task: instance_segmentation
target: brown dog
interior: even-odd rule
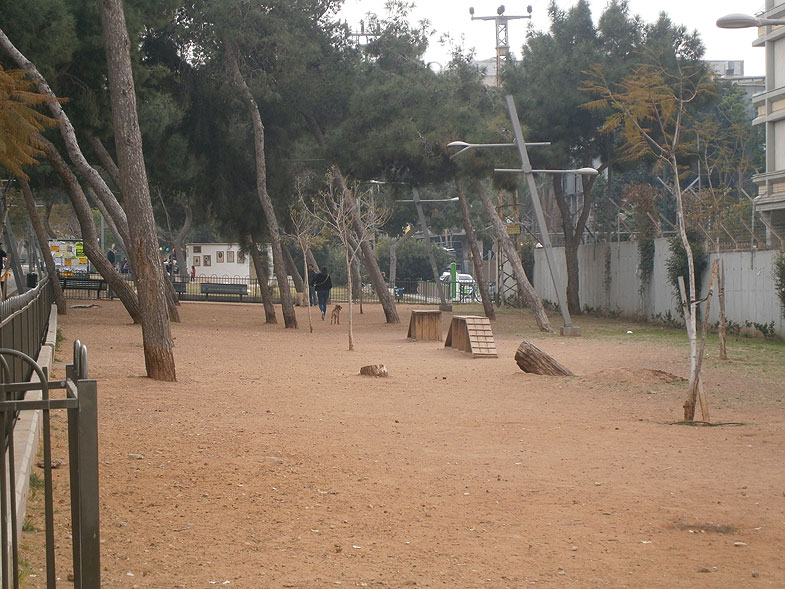
[[[340,324],[340,313],[342,309],[341,305],[337,304],[332,311],[331,316],[331,324]]]

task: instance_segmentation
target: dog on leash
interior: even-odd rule
[[[340,313],[342,309],[341,305],[337,304],[332,311],[331,316],[331,324],[340,324]]]

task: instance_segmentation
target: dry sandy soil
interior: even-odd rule
[[[90,374],[99,382],[102,585],[106,587],[454,587],[785,587],[785,389],[785,347],[768,348],[768,362],[753,362],[731,345],[731,362],[720,364],[712,347],[704,376],[714,422],[744,422],[744,426],[690,427],[669,424],[681,418],[688,368],[686,338],[653,328],[581,318],[584,338],[539,334],[529,316],[510,312],[494,324],[499,359],[475,359],[436,343],[406,340],[410,306],[400,306],[401,325],[387,325],[377,305],[355,316],[356,351],[347,351],[346,308],[341,327],[316,319],[310,334],[304,309],[299,309],[300,330],[264,324],[261,305],[183,303],[181,324],[173,324],[178,383],[158,383],[144,377],[140,329],[131,324],[119,303],[101,301],[99,308],[70,309],[60,323],[66,342],[78,338],[88,345]],[[528,375],[519,370],[512,357],[521,339],[529,339],[580,375],[573,378]],[[67,469],[57,469],[58,575],[65,581],[70,569],[66,495]],[[44,585],[40,532],[24,532],[30,588]],[[386,363],[389,379],[358,376],[361,365]],[[64,415],[57,415],[55,457],[68,457],[63,442]],[[65,342],[59,353],[60,375],[71,345]],[[31,523],[40,528],[40,507],[32,503]]]

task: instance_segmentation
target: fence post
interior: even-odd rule
[[[77,386],[79,402],[77,419],[79,475],[80,479],[78,499],[79,503],[80,547],[80,562],[81,576],[80,589],[96,589],[101,587],[99,520],[98,440],[97,397],[97,381],[85,379],[78,381]]]

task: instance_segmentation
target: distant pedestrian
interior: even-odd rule
[[[316,291],[319,308],[322,314],[322,319],[324,320],[332,286],[332,283],[330,275],[326,266],[323,266],[319,274],[314,277],[314,286]]]
[[[116,254],[114,250],[114,243],[110,248],[107,253],[107,258],[113,268],[115,268],[116,258]]]
[[[310,305],[315,306],[317,303],[316,290],[315,292],[314,281],[317,273],[313,264],[309,264],[307,276],[308,277],[309,293]]]
[[[191,281],[195,281],[196,279],[196,270],[194,265],[192,265],[191,268],[191,274],[190,272]]]
[[[2,244],[0,241],[0,274],[2,274],[2,271],[5,266],[5,259],[7,256],[7,252],[2,248]]]

